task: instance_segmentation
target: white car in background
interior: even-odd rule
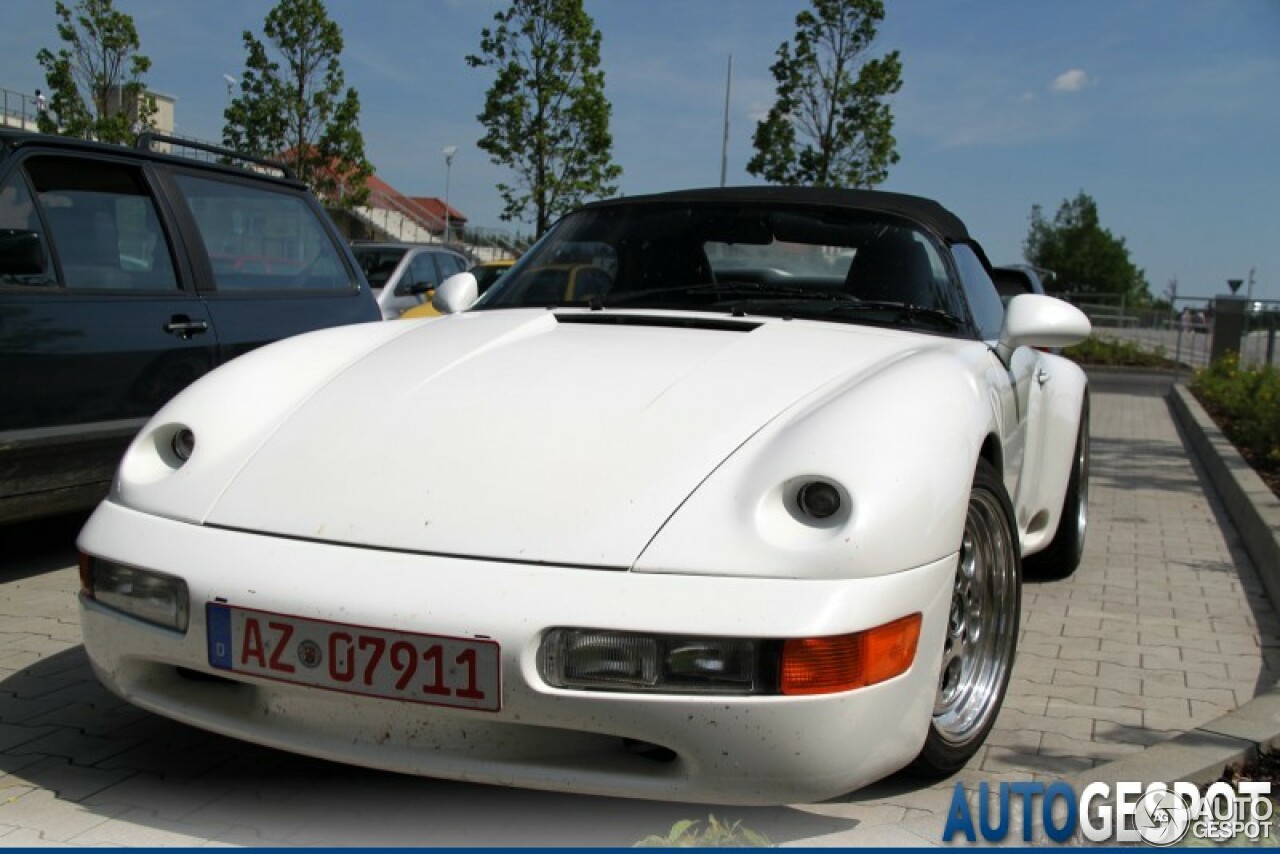
[[[357,242],[352,245],[352,251],[368,282],[385,320],[398,318],[406,311],[423,304],[442,281],[472,266],[466,255],[440,245],[387,242]]]
[[[1090,331],[1084,314],[1049,296],[1023,295],[1002,306],[983,253],[956,217],[927,199],[876,192],[765,187],[692,191],[593,203],[565,217],[478,302],[471,274],[453,276],[435,294],[439,320],[345,328],[295,338],[238,359],[179,395],[147,425],[124,458],[111,494],[82,531],[84,644],[99,679],[129,702],[199,727],[312,756],[430,776],[593,794],[730,803],[783,803],[835,797],[909,765],[923,775],[951,774],[977,752],[999,712],[1015,654],[1023,561],[1043,574],[1068,575],[1078,564],[1087,522],[1088,385],[1077,365],[1035,348],[1070,345]],[[431,454],[392,457],[368,435],[430,435]],[[591,289],[546,277],[546,269],[572,269]]]

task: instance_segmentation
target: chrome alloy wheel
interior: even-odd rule
[[[934,730],[943,741],[956,747],[983,736],[1001,704],[1009,670],[1012,665],[1017,631],[1020,584],[1017,551],[1008,515],[997,496],[987,489],[978,488],[970,496],[949,615],[939,684],[934,706]]]

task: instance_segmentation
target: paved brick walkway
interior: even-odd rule
[[[808,845],[938,845],[955,780],[929,786],[896,777],[836,801],[779,808],[728,809],[557,795],[395,776],[295,757],[200,732],[131,708],[96,685],[81,649],[73,592],[78,584],[69,543],[74,527],[36,526],[36,541],[17,542],[15,529],[0,529],[0,845],[478,845],[628,845],[681,819],[716,814],[765,833],[775,842]],[[1280,676],[1280,627],[1234,531],[1188,454],[1157,386],[1101,377],[1094,382],[1092,517],[1085,562],[1066,582],[1028,583],[1024,591],[1023,636],[1007,702],[986,747],[957,779],[969,783],[1059,778],[1132,753],[1202,724],[1243,703]]]

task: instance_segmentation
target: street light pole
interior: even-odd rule
[[[450,188],[451,168],[452,160],[457,151],[457,146],[451,145],[443,148],[442,152],[445,158],[446,166],[445,218],[444,239],[445,244],[449,243],[450,231],[450,212],[451,212],[449,200],[450,194]]]

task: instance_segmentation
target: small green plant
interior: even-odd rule
[[[697,820],[682,820],[675,823],[666,835],[650,835],[632,847],[774,847],[770,840],[762,834],[745,827],[739,821],[729,824],[718,819],[713,815],[709,815],[705,825]]]

